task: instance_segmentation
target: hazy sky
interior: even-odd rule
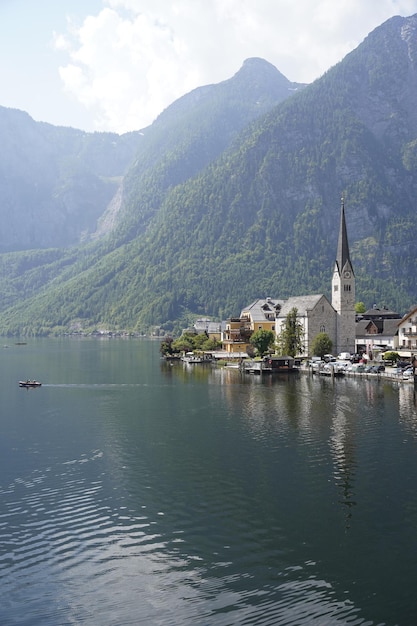
[[[369,32],[394,15],[408,16],[417,13],[417,0],[0,0],[0,105],[25,110],[36,120],[88,130],[123,132],[142,128],[151,123],[159,113],[176,99],[196,87],[230,78],[238,71],[246,57],[261,57],[272,63],[291,81],[312,82],[359,44]]]

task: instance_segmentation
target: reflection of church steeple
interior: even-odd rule
[[[332,427],[333,433],[330,439],[331,450],[334,462],[334,476],[336,484],[340,491],[340,498],[339,503],[344,506],[345,516],[345,527],[347,531],[350,527],[353,509],[356,505],[354,486],[355,482],[355,474],[356,464],[355,453],[354,434],[351,429],[352,428],[342,411],[340,414],[335,416]]]

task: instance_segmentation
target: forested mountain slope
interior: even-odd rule
[[[8,305],[13,305],[15,284],[24,284],[28,294],[32,278],[39,292],[4,310],[0,318],[0,332],[41,332],[102,324],[110,328],[144,329],[157,323],[171,329],[178,319],[185,321],[195,314],[206,314],[221,318],[238,314],[242,306],[260,296],[284,297],[306,293],[329,292],[337,241],[341,194],[345,197],[346,214],[352,258],[357,280],[357,297],[369,306],[375,302],[403,312],[417,297],[416,271],[417,223],[415,212],[417,157],[417,16],[391,19],[370,34],[358,48],[319,79],[247,125],[240,134],[232,134],[220,153],[211,152],[209,126],[199,122],[191,106],[184,112],[183,123],[168,137],[160,125],[160,139],[153,138],[125,177],[122,206],[111,234],[98,242],[68,252],[65,258],[53,251],[22,270],[21,256],[4,255],[2,275],[13,276],[15,280],[2,283],[9,295]],[[215,120],[229,119],[224,97]]]

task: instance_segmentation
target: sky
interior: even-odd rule
[[[394,15],[409,16],[417,13],[417,0],[0,0],[0,106],[26,111],[35,120],[84,130],[122,133],[145,128],[170,104],[196,87],[219,82],[233,76],[248,57],[260,57],[270,62],[291,81],[311,83],[356,48],[370,32]]]

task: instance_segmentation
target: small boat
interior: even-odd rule
[[[207,362],[202,356],[197,355],[192,352],[188,352],[182,357],[181,358],[182,361],[188,364],[195,364]]]
[[[43,384],[41,382],[34,380],[28,380],[24,381],[19,381],[19,387],[23,387],[30,388],[35,387],[39,387]]]

